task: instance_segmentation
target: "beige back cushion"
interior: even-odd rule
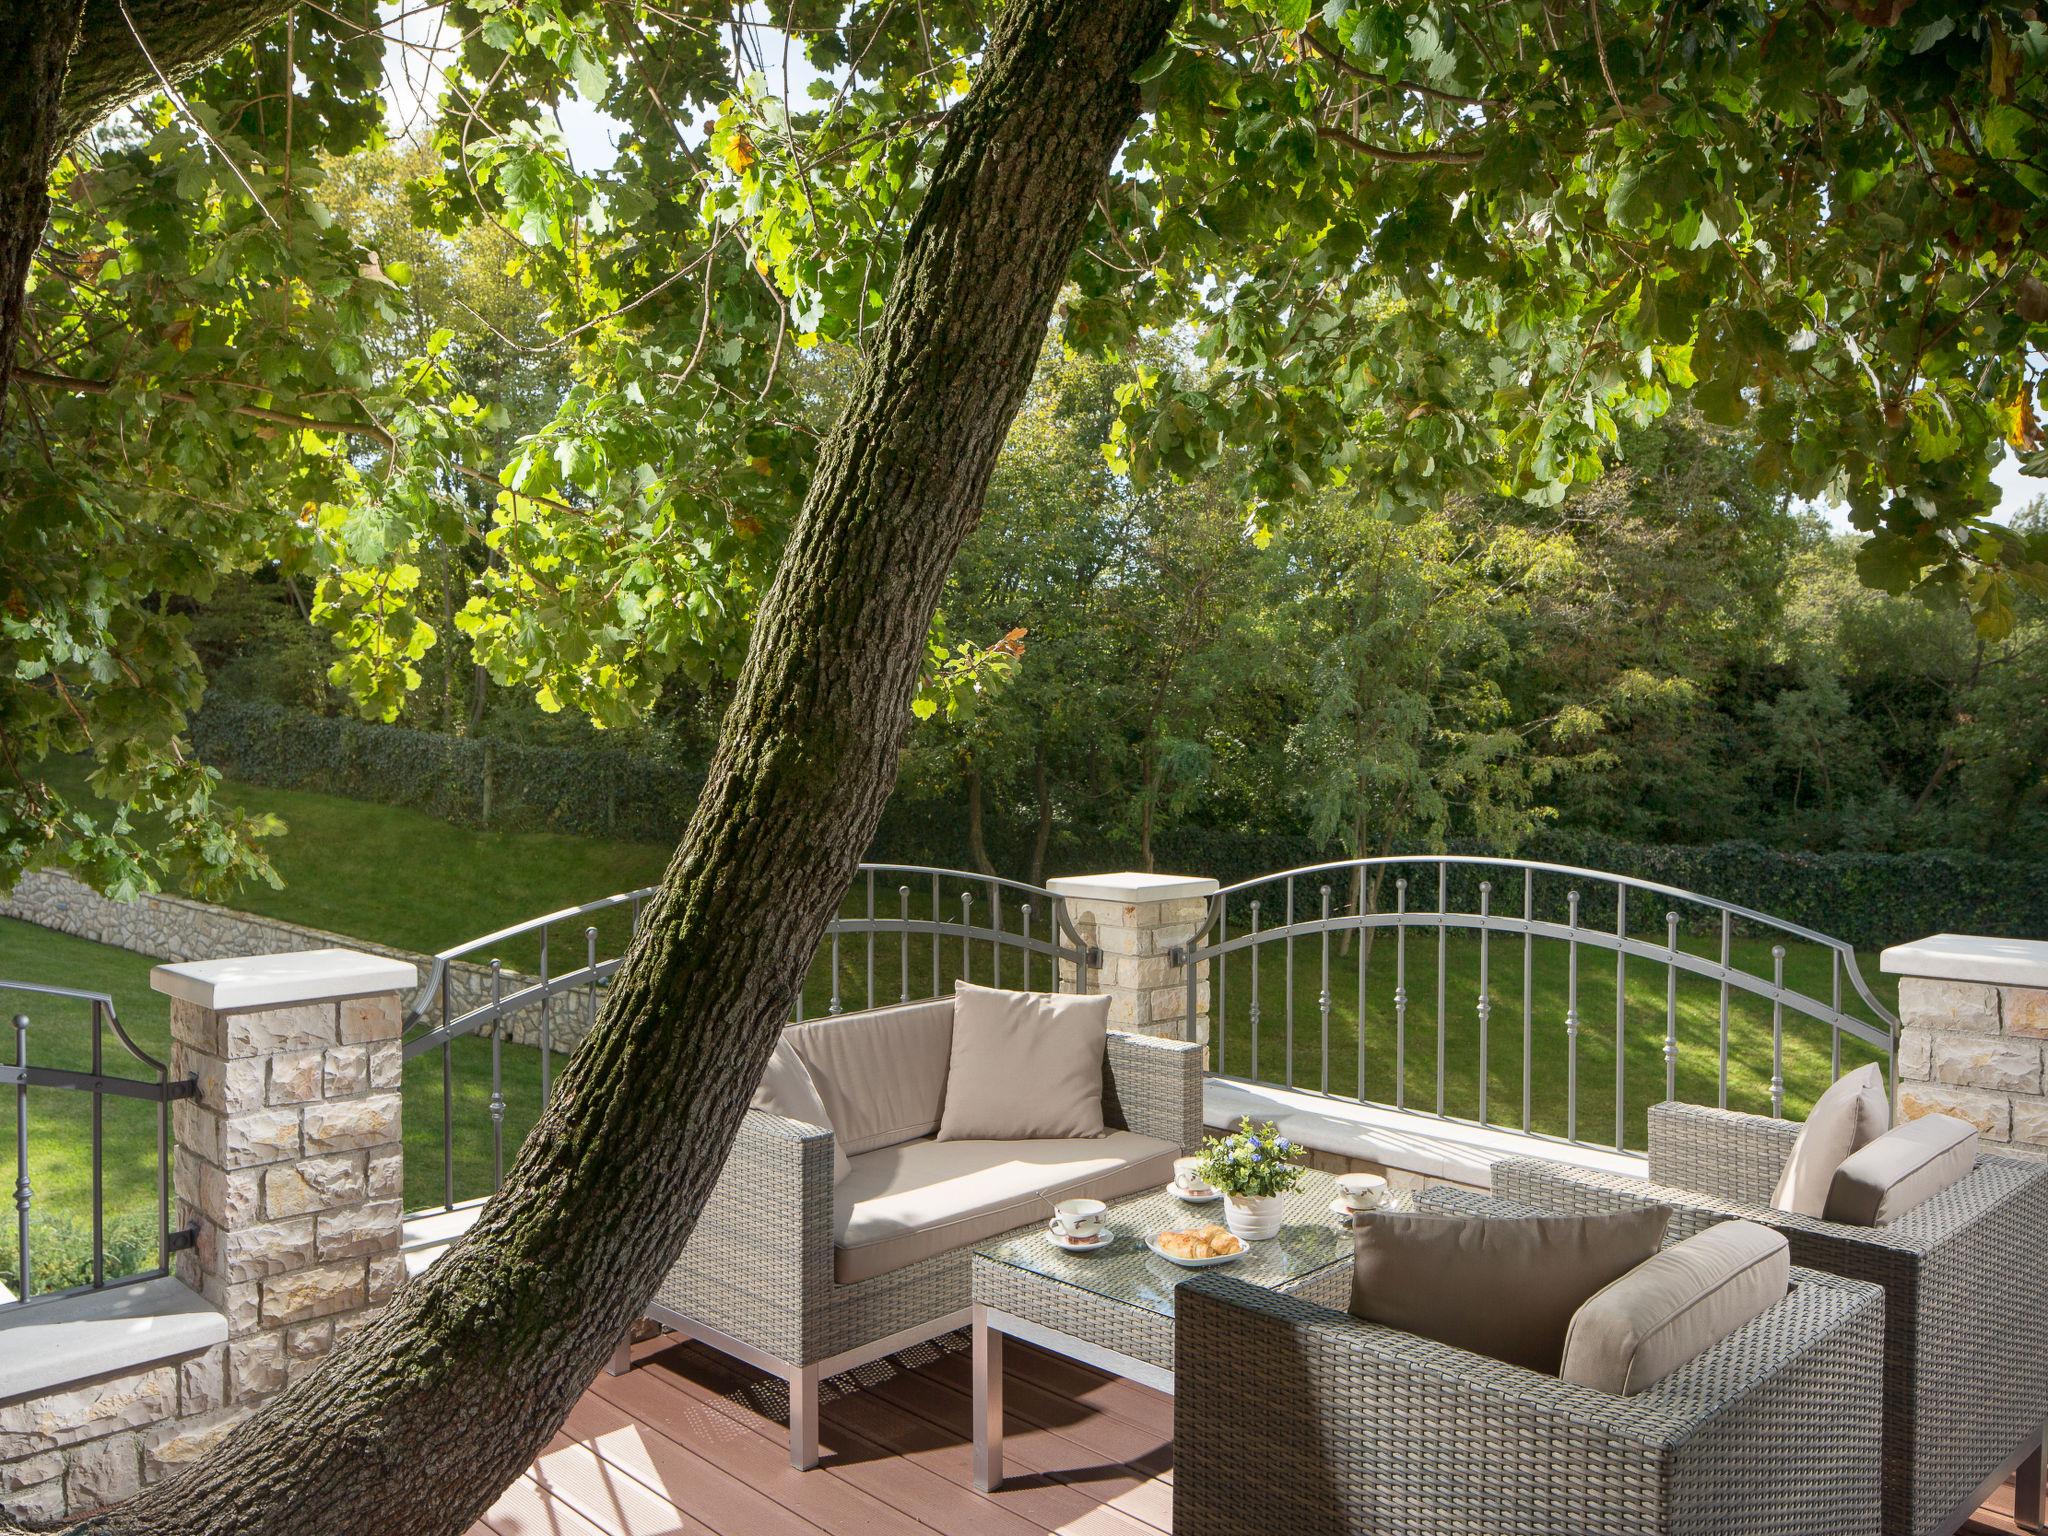
[[[1351,1311],[1355,1316],[1538,1371],[1557,1373],[1571,1317],[1587,1298],[1658,1251],[1671,1213],[1660,1205],[1621,1213],[1573,1216],[1501,1217],[1375,1212],[1354,1222],[1355,1249]]]
[[[1789,1289],[1790,1249],[1785,1236],[1756,1222],[1721,1222],[1652,1256],[1593,1295],[1571,1317],[1559,1373],[1562,1379],[1620,1396],[1639,1393],[1661,1381],[1784,1298]]]
[[[1881,1225],[1895,1220],[1916,1206],[1966,1177],[1974,1169],[1980,1136],[1975,1126],[1952,1116],[1931,1114],[1902,1124],[1853,1153],[1839,1167],[1832,1182],[1824,1214],[1827,1220],[1859,1225]]]
[[[833,1130],[830,1116],[805,1065],[785,1032],[772,1053],[750,1107],[791,1120]],[[833,1147],[835,1182],[845,1177],[849,1167],[848,1156],[839,1142],[836,1131]]]
[[[1105,1131],[1102,1103],[1109,998],[1105,995],[1065,995],[1010,991],[983,987],[957,982],[950,1062],[938,1140],[1017,1140],[1100,1137]]]
[[[1889,1129],[1890,1111],[1882,1071],[1872,1063],[1842,1076],[1819,1097],[1801,1130],[1770,1202],[1775,1209],[1817,1218],[1823,1215],[1836,1171],[1850,1155]]]
[[[838,1145],[848,1157],[929,1135],[938,1125],[944,1098],[952,1032],[953,1000],[941,999],[844,1015],[789,1027],[784,1033],[806,1066],[829,1115]]]

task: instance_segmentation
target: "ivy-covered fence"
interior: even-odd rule
[[[214,699],[196,717],[193,735],[202,757],[235,780],[276,787],[313,790],[414,808],[463,825],[667,842],[679,835],[702,785],[702,773],[622,749],[538,747],[319,716],[270,704]],[[1451,853],[1499,853],[1626,874],[1751,907],[1868,948],[1947,931],[2014,937],[2048,937],[2048,882],[2034,866],[1968,851],[1940,850],[1900,854],[1788,852],[1742,841],[1693,846],[1632,844],[1581,833],[1553,831],[1516,850],[1454,842]],[[1225,885],[1342,855],[1290,830],[1248,831],[1184,825],[1162,829],[1152,844],[1156,868],[1212,876]],[[900,794],[886,813],[869,858],[968,868],[964,810],[943,803],[911,802]],[[1112,830],[1060,828],[1047,851],[1046,875],[1140,864],[1138,847]],[[1021,819],[992,812],[986,833],[992,860],[1003,873],[1028,875],[1032,829]],[[1454,877],[1450,900],[1468,910],[1476,904],[1476,875]],[[1562,906],[1567,881],[1538,891],[1545,916]],[[1612,924],[1591,893],[1580,919],[1591,926]],[[1414,904],[1434,904],[1433,880]],[[1495,897],[1518,911],[1518,892]],[[1711,918],[1688,912],[1688,927]]]

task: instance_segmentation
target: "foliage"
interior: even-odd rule
[[[1204,1139],[1196,1166],[1196,1174],[1203,1182],[1227,1195],[1248,1198],[1263,1198],[1285,1194],[1299,1185],[1304,1168],[1287,1160],[1293,1144],[1270,1122],[1257,1126],[1245,1116],[1237,1132]]]
[[[93,1278],[93,1235],[90,1219],[68,1211],[38,1211],[30,1214],[29,1249],[33,1293],[38,1294],[89,1285]],[[103,1231],[103,1273],[109,1281],[145,1273],[157,1268],[160,1225],[153,1213],[137,1211],[107,1217]],[[14,1243],[0,1245],[0,1285],[21,1296],[18,1249]],[[116,1153],[143,1151],[140,1146],[116,1148]]]

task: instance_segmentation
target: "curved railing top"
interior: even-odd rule
[[[1836,951],[1843,959],[1848,977],[1860,998],[1895,1030],[1898,1019],[1872,992],[1860,973],[1854,946],[1844,940],[1740,904],[1636,876],[1559,863],[1488,856],[1426,853],[1334,860],[1278,871],[1223,887],[1209,898],[1209,905],[1191,941],[1208,932],[1231,897],[1245,891],[1326,872],[1349,872],[1356,869],[1410,865],[1504,868],[1527,874],[1548,874],[1620,887],[1719,911],[1730,918],[1762,926]]]
[[[481,950],[548,929],[555,924],[632,905],[636,907],[658,890],[658,886],[646,886],[534,917],[440,951],[433,956],[433,964],[408,1014],[408,1026],[421,1017],[429,1001],[437,995],[450,963]]]
[[[871,880],[878,875],[905,874],[927,877],[932,880],[949,879],[968,885],[976,885],[1015,892],[1026,898],[1026,906],[1041,898],[1050,903],[1061,931],[1070,939],[1077,950],[1087,950],[1087,942],[1073,923],[1064,900],[1058,894],[1043,887],[993,874],[933,866],[864,862],[856,868],[856,884],[862,874]]]
[[[0,992],[19,992],[61,997],[99,1005],[105,1010],[104,1015],[121,1045],[137,1060],[161,1076],[168,1076],[168,1064],[156,1058],[132,1039],[119,1020],[117,1006],[109,993],[47,984],[0,979]]]

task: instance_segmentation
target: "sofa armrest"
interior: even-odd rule
[[[1189,1154],[1199,1146],[1202,1134],[1202,1056],[1199,1044],[1113,1031],[1107,1037],[1104,1068],[1104,1121],[1109,1128],[1127,1130],[1170,1142]]]
[[[1223,1536],[1254,1529],[1310,1533],[1472,1530],[1613,1532],[1678,1529],[1677,1505],[1708,1512],[1698,1531],[1752,1532],[1762,1511],[1775,1516],[1771,1529],[1841,1532],[1875,1530],[1879,1456],[1878,1353],[1883,1300],[1874,1287],[1798,1271],[1792,1295],[1648,1393],[1618,1398],[1370,1323],[1222,1275],[1194,1276],[1177,1291],[1175,1529],[1179,1536]]]
[[[1800,1123],[1669,1100],[1651,1107],[1648,1113],[1648,1175],[1653,1182],[1732,1200],[1768,1205],[1802,1127]]]
[[[655,1301],[671,1311],[789,1362],[806,1361],[807,1323],[829,1293],[833,1277],[834,1205],[833,1135],[828,1129],[749,1109],[689,1239],[657,1291]]]

